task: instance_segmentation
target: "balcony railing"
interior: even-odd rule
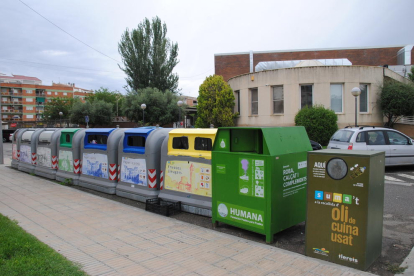
[[[2,101],[1,104],[4,105],[11,105],[9,104],[14,105],[21,105],[24,103],[21,101]]]

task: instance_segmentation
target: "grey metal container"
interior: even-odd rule
[[[36,159],[34,174],[51,179],[55,179],[57,168],[57,146],[60,136],[62,129],[47,129],[41,133],[36,141]]]
[[[78,128],[70,128],[62,130],[60,134],[59,142],[57,146],[58,159],[58,163],[56,175],[56,181],[64,181],[67,179],[71,179],[73,185],[78,185],[81,167],[81,156],[80,151],[83,138],[86,130]]]
[[[156,198],[159,193],[159,189],[161,166],[160,167],[161,157],[161,147],[165,138],[172,129],[170,128],[154,128],[145,127],[129,129],[125,132],[119,142],[118,163],[118,183],[116,189],[116,195],[143,202],[150,198]]]
[[[78,185],[84,187],[106,193],[115,195],[117,182],[118,152],[119,141],[127,129],[111,128],[97,128],[95,129],[87,129],[85,132],[84,139],[82,139],[81,149],[82,165]]]
[[[20,156],[20,145],[22,133],[28,128],[20,128],[22,129],[18,129],[13,133],[12,142],[12,157],[11,166],[16,169],[18,169],[19,160]]]
[[[18,170],[23,171],[29,173],[34,173],[36,161],[37,161],[36,150],[36,142],[40,135],[46,129],[26,129],[19,138],[20,138],[20,155],[19,159]]]

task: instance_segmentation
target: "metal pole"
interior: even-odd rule
[[[144,108],[143,110],[143,126],[145,126],[145,121],[144,112]]]
[[[181,109],[179,106],[179,125],[181,128]]]
[[[355,127],[357,127],[357,97],[355,97]]]

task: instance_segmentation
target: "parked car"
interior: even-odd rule
[[[327,148],[330,149],[358,150],[370,150],[385,151],[385,166],[414,165],[414,141],[406,135],[396,130],[382,127],[348,127],[338,130],[331,138]]]
[[[312,140],[310,140],[311,145],[313,150],[321,150],[322,148],[322,147],[319,143]]]

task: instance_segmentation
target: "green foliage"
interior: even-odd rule
[[[17,223],[0,214],[0,274],[6,276],[6,275],[15,276],[25,275],[30,276],[62,276],[66,275],[81,276],[86,276],[86,273],[80,270],[80,268],[69,261],[64,257],[26,232],[16,224]]]
[[[337,121],[337,116],[333,110],[327,109],[322,106],[316,105],[312,107],[304,107],[296,114],[295,119],[295,126],[304,126],[310,139],[320,143],[322,145],[326,146],[329,142],[330,137],[338,130]]]
[[[95,90],[94,94],[93,94],[88,97],[87,97],[86,101],[92,103],[95,101],[101,100],[107,103],[109,103],[113,104],[113,113],[117,116],[123,116],[122,111],[122,106],[124,102],[124,96],[118,91],[111,91],[107,88],[101,87],[100,89],[96,90]]]
[[[414,66],[412,66],[410,71],[412,72],[410,73],[408,73],[408,77],[413,83],[414,81]]]
[[[160,18],[156,17],[151,21],[146,18],[140,23],[137,28],[130,31],[127,29],[122,36],[118,45],[118,49],[123,61],[124,68],[120,67],[127,76],[126,80],[131,92],[150,87],[157,88],[161,91],[169,90],[175,92],[177,91],[178,83],[178,75],[171,72],[179,62],[177,58],[178,54],[178,44],[170,41],[166,36],[167,32],[167,28],[166,23],[162,24]]]
[[[176,94],[169,91],[162,92],[155,88],[146,88],[133,92],[129,92],[126,98],[125,104],[123,108],[123,111],[128,118],[135,122],[143,121],[143,113],[141,108],[141,104],[146,103],[145,116],[145,125],[153,125],[157,124],[161,126],[165,125],[178,120],[179,114],[179,108],[176,103],[181,99]],[[183,119],[184,113],[184,106],[182,106],[181,114]]]
[[[379,101],[380,107],[384,115],[387,119],[386,125],[389,127],[393,127],[394,123],[398,121],[402,116],[412,116],[414,113],[414,85],[407,84],[399,82],[392,80],[386,80],[381,88],[381,93]]]
[[[50,102],[46,102],[45,105],[45,110],[43,114],[43,118],[47,120],[49,119],[52,120],[67,119],[69,115],[74,99],[72,98],[62,98],[56,97],[58,98],[52,98]],[[62,119],[59,113],[59,112],[63,112]]]
[[[63,181],[62,181],[58,183],[64,186],[72,186],[73,180],[69,178],[67,178]]]
[[[196,127],[201,128],[208,128],[212,123],[215,127],[234,126],[234,119],[238,114],[233,112],[235,103],[234,104],[235,99],[232,88],[224,80],[222,76],[217,75],[213,75],[206,78],[199,88],[199,94],[198,98]]]
[[[94,100],[92,103],[88,101],[83,104],[80,100],[74,101],[70,115],[70,119],[72,123],[81,124],[85,124],[85,116],[89,115],[89,126],[93,127],[97,125],[106,125],[111,124],[114,116],[113,111],[113,104],[105,102],[102,100]]]

